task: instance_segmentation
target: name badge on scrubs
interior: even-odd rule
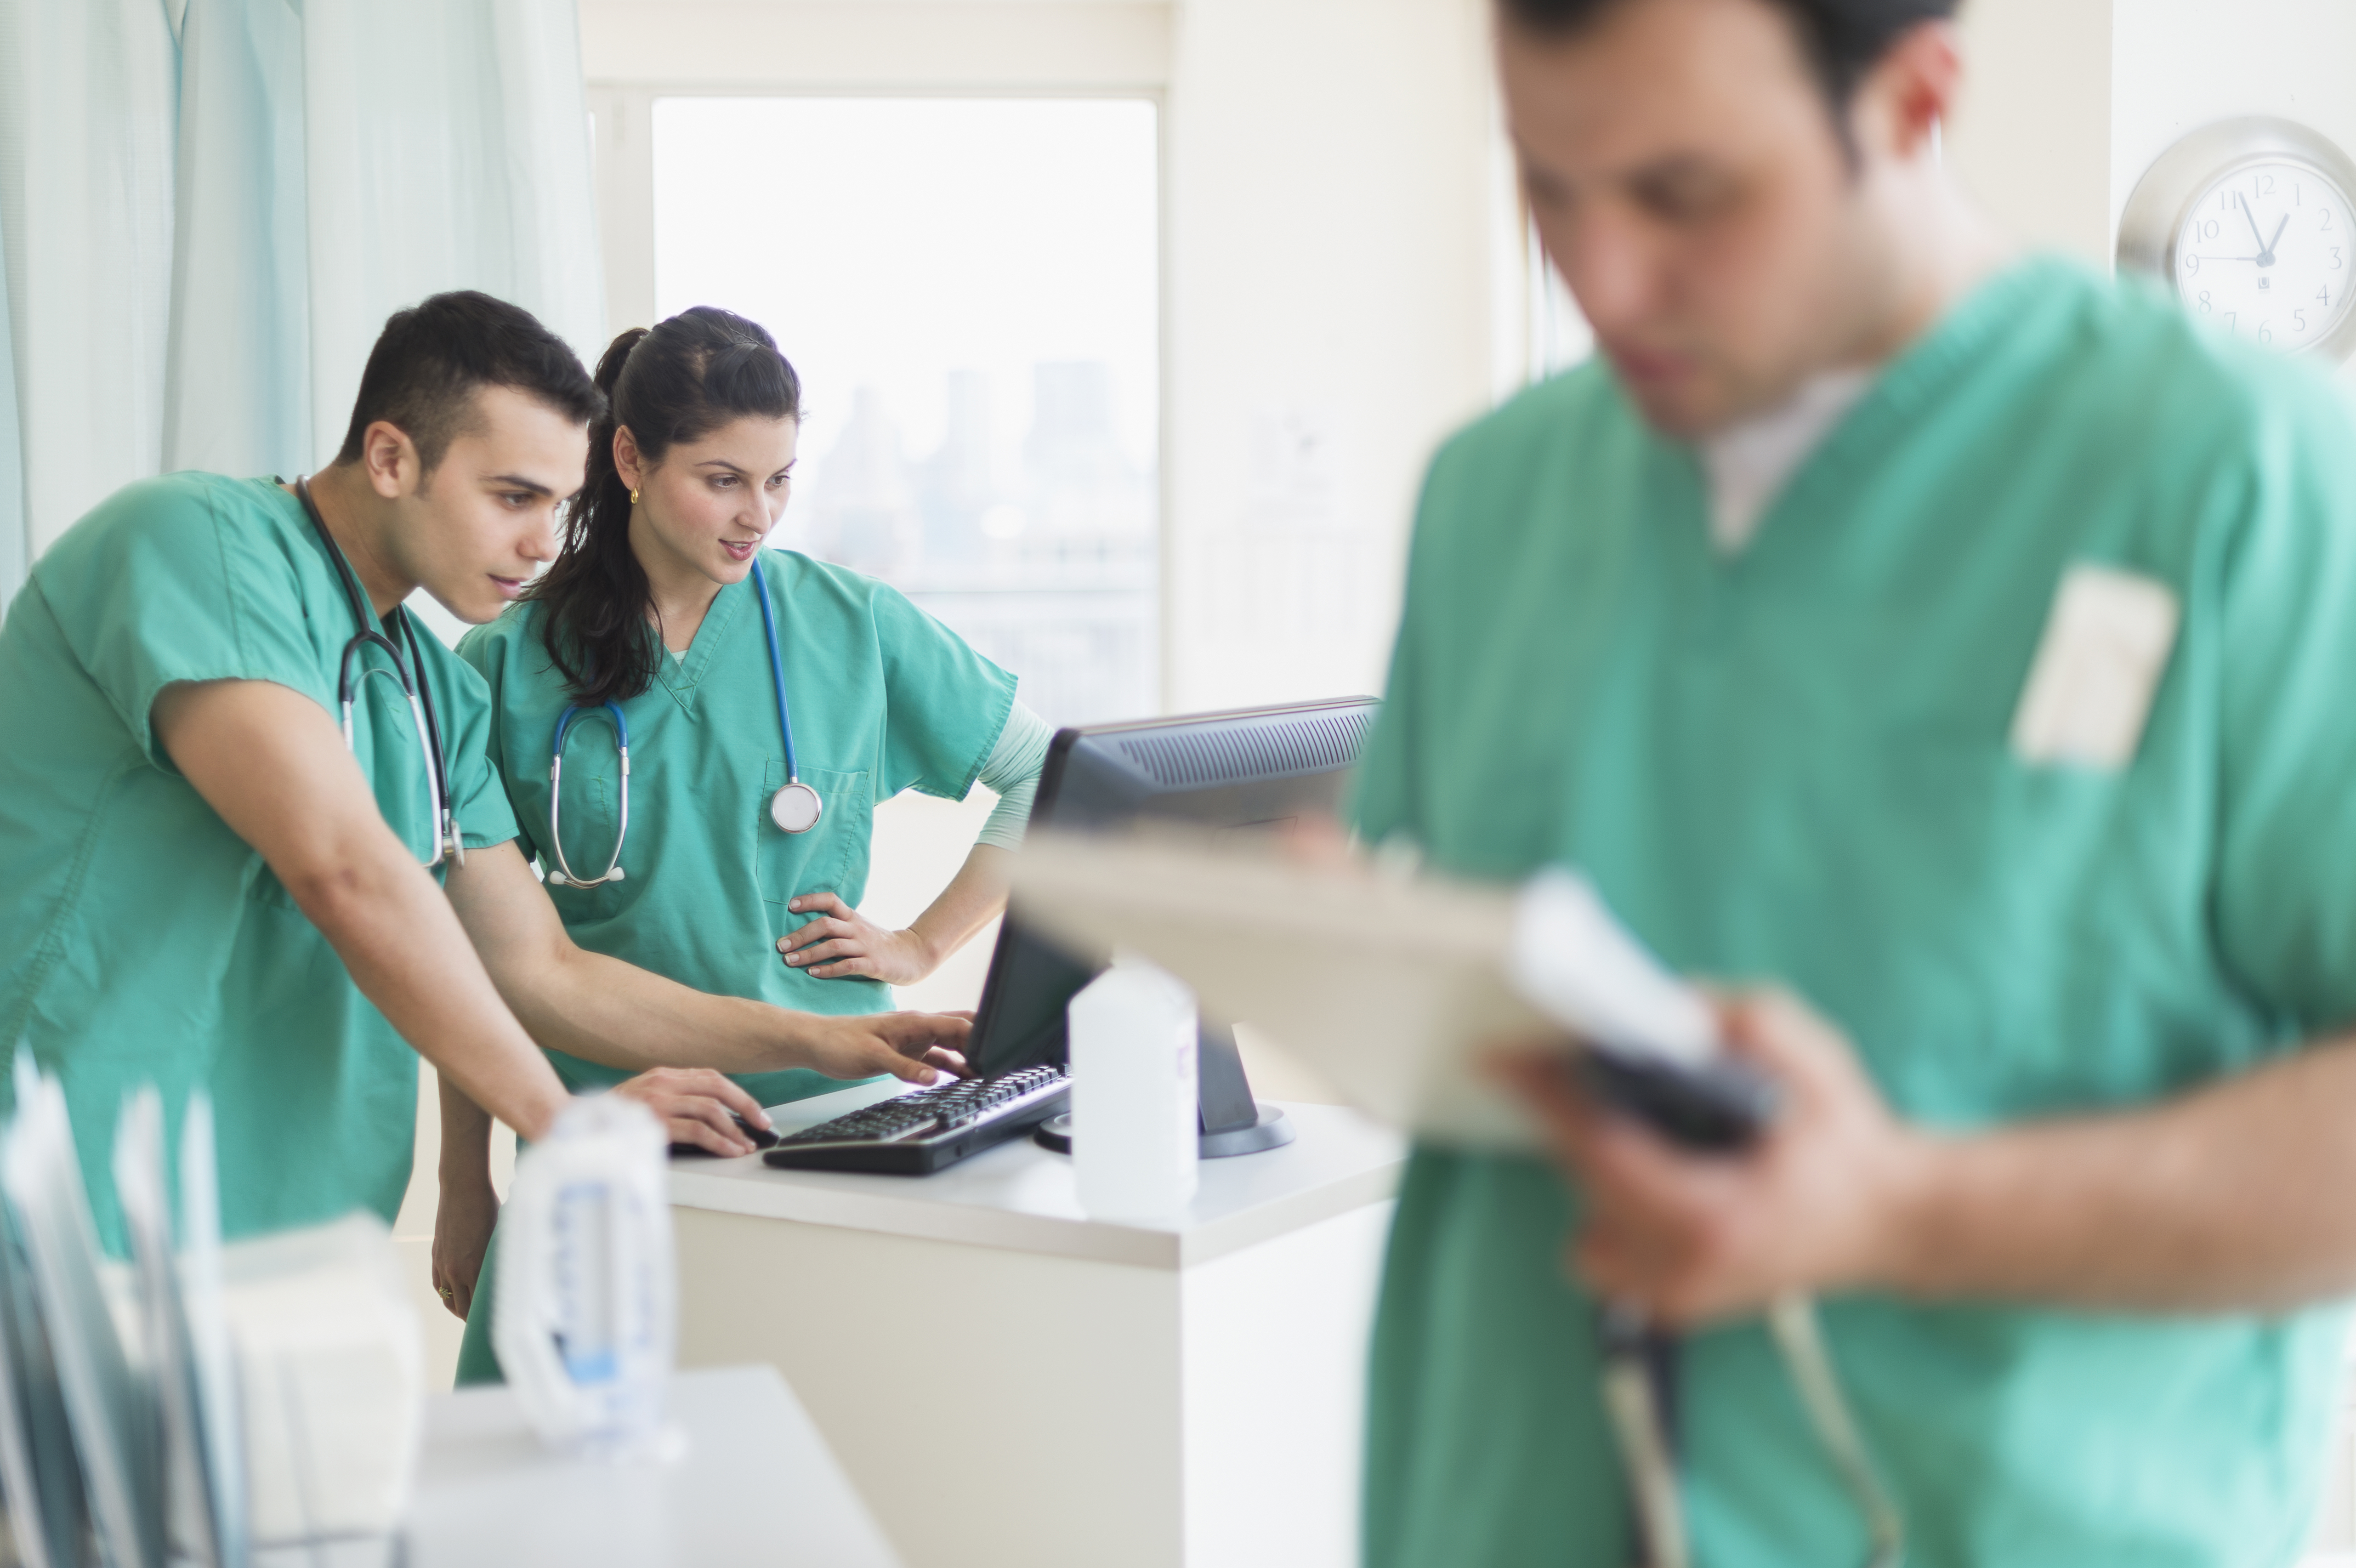
[[[2062,579],[2011,727],[2010,747],[2024,762],[2115,770],[2125,768],[2135,755],[2179,628],[2181,609],[2176,594],[2162,581],[2115,568],[2082,564],[2070,567]]]

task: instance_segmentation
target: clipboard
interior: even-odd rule
[[[1205,1014],[1248,1027],[1323,1075],[1359,1108],[1428,1142],[1503,1152],[1536,1150],[1538,1132],[1525,1109],[1483,1069],[1490,1053],[1516,1044],[1559,1052],[1596,1091],[1676,1142],[1705,1148],[1740,1147],[1774,1114],[1773,1085],[1723,1051],[1715,1014],[1697,990],[1673,975],[1615,918],[1583,876],[1558,867],[1515,888],[1386,871],[1360,862],[1314,862],[1285,855],[1278,844],[1161,830],[1123,836],[1034,832],[1015,862],[1012,900],[1025,924],[1091,962],[1133,953],[1192,985]]]

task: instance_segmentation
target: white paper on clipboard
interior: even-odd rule
[[[1382,875],[1358,865],[1312,865],[1247,847],[1173,836],[1107,837],[1034,832],[1015,862],[1013,907],[1023,924],[1088,960],[1133,951],[1191,984],[1205,1015],[1242,1026],[1310,1066],[1365,1112],[1433,1142],[1494,1149],[1534,1148],[1537,1135],[1525,1112],[1481,1069],[1484,1054],[1515,1038],[1572,1044],[1565,1031],[1696,1061],[1717,1050],[1715,1022],[1694,991],[1662,970],[1575,875],[1550,872],[1521,889]]]

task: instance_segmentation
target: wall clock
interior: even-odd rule
[[[2118,266],[2163,279],[2187,310],[2248,341],[2285,354],[2312,353],[2339,362],[2356,349],[2356,312],[2351,309],[2356,279],[2356,163],[2327,138],[2291,121],[2254,115],[2222,122],[2187,134],[2156,160],[2136,187],[2119,220]]]

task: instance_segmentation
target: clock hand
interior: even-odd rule
[[[2261,254],[2257,259],[2260,266],[2272,266],[2275,263],[2274,246],[2288,223],[2288,214],[2285,213],[2278,224],[2275,235],[2265,242]]]
[[[2244,212],[2254,239],[2259,245],[2262,258],[2268,252],[2268,247],[2259,232],[2252,211],[2244,197],[2236,191],[2236,201]]]

